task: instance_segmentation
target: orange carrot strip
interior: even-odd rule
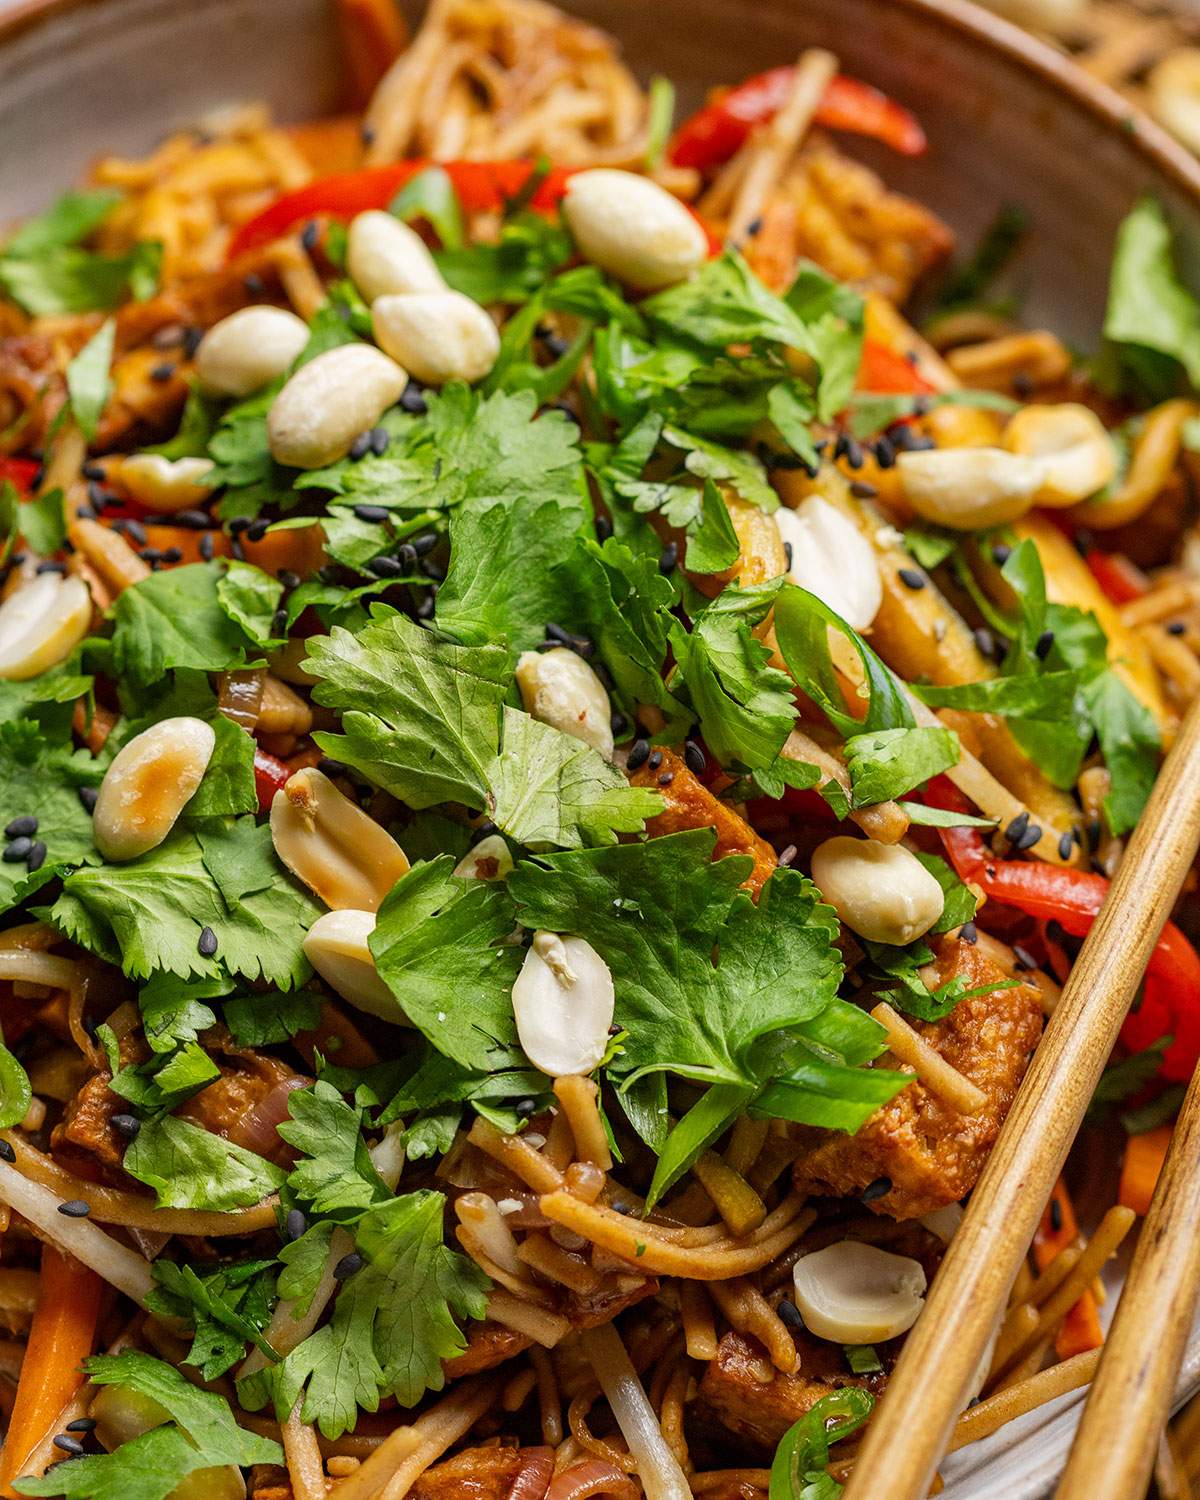
[[[206,560],[200,545],[202,537],[211,538],[213,556],[227,555],[230,550],[230,540],[221,530],[206,532],[169,525],[145,525],[146,545],[165,553],[176,547],[181,554],[179,561],[181,565],[195,563]]]
[[[1075,1242],[1079,1236],[1079,1228],[1071,1199],[1064,1182],[1060,1176],[1034,1237],[1033,1248],[1035,1262],[1039,1269],[1044,1269],[1060,1251]],[[1103,1338],[1096,1301],[1092,1291],[1087,1291],[1069,1311],[1056,1336],[1055,1347],[1060,1359],[1101,1346]]]
[[[103,1287],[101,1278],[74,1258],[45,1243],[42,1248],[40,1293],[32,1324],[0,1464],[0,1486],[5,1497],[13,1497],[12,1480],[21,1475],[31,1455],[47,1437],[60,1414],[84,1380],[80,1362],[93,1350]]]
[[[1143,1217],[1147,1213],[1165,1158],[1174,1128],[1168,1123],[1144,1133],[1130,1136],[1126,1145],[1118,1193],[1118,1202]]]
[[[365,108],[381,78],[407,42],[406,28],[394,0],[337,0],[336,13],[342,49],[348,107],[359,109]]]
[[[363,148],[360,115],[347,114],[286,126],[286,132],[290,140],[309,164],[317,178],[351,172],[362,166]]]

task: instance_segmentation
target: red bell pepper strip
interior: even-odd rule
[[[668,147],[669,159],[678,166],[705,169],[725,163],[745,143],[753,128],[770,120],[787,103],[795,68],[787,65],[753,76],[737,87],[723,91],[679,128]],[[904,155],[921,155],[927,147],[926,137],[916,117],[878,90],[854,78],[838,75],[831,81],[814,115],[815,123],[823,127],[873,137]]]
[[[1096,873],[1036,861],[1006,860],[993,857],[976,828],[961,827],[938,829],[945,851],[960,878],[979,885],[989,898],[1043,920],[1055,920],[1072,936],[1085,936],[1108,895],[1110,880]],[[1168,1035],[1174,1038],[1164,1055],[1160,1073],[1175,1082],[1189,1080],[1200,1055],[1200,956],[1181,930],[1169,921],[1164,927],[1149,960],[1142,1001],[1127,1017],[1121,1032],[1122,1043],[1137,1052]],[[930,780],[924,797],[930,805],[958,812],[968,811],[967,801],[946,777],[938,776]]]
[[[864,341],[856,387],[859,391],[877,394],[930,394],[935,389],[903,354],[883,343],[868,336]]]
[[[10,482],[23,499],[31,495],[34,481],[40,466],[34,461],[17,457],[8,457],[0,456],[0,483]]]
[[[281,237],[296,225],[319,215],[346,221],[367,210],[384,209],[411,178],[435,163],[418,159],[318,179],[297,190],[282,195],[240,227],[230,243],[227,259],[232,259]],[[498,211],[524,189],[536,167],[531,161],[514,160],[494,162],[447,162],[438,164],[448,173],[462,208],[469,213]],[[546,211],[562,198],[569,170],[555,167],[540,181],[529,202],[532,209]]]
[[[1140,570],[1122,555],[1108,553],[1094,546],[1086,552],[1084,560],[1106,597],[1113,603],[1119,606],[1140,598],[1148,591],[1148,585],[1140,576]]]
[[[291,777],[292,771],[285,763],[256,746],[253,761],[255,784],[260,812],[268,812],[275,795]]]

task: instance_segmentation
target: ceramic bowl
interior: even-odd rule
[[[1050,326],[1079,348],[1094,348],[1102,316],[1108,263],[1116,225],[1139,195],[1151,191],[1163,201],[1178,231],[1185,272],[1200,283],[1200,165],[1156,126],[1047,47],[964,0],[658,0],[561,0],[570,9],[615,33],[638,72],[674,78],[683,108],[697,103],[706,89],[792,58],[810,44],[832,48],[847,71],[868,79],[918,112],[931,140],[928,155],[909,161],[851,142],[853,152],[882,169],[890,183],[932,205],[969,243],[1003,204],[1019,203],[1033,220],[1014,271],[1030,321]],[[42,207],[55,192],[76,180],[100,151],[143,152],[165,132],[221,105],[264,98],[282,119],[302,119],[336,107],[337,48],[327,0],[20,0],[0,21],[0,224]],[[1057,1401],[946,1461],[943,1500],[1036,1500],[1052,1488],[1081,1405],[1079,1394]],[[1179,1395],[1200,1387],[1200,1338],[1192,1337]]]

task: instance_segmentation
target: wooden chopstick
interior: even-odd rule
[[[1200,1285],[1200,1068],[1193,1074],[1122,1292],[1115,1317],[1057,1493],[1057,1500],[1095,1500],[1096,1494],[1143,1495],[1172,1398]]]
[[[1200,699],[1190,709],[1111,887],[1110,896],[1085,942],[962,1221],[931,1288],[923,1314],[909,1334],[888,1389],[871,1420],[843,1500],[918,1500],[926,1495],[989,1338],[1002,1315],[1013,1280],[1116,1038],[1132,997],[1200,842]],[[1106,1480],[1096,1494],[1134,1493],[1113,1488]]]

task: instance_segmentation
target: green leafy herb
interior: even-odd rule
[[[811,1019],[833,999],[841,975],[836,921],[807,878],[791,870],[776,870],[764,887],[756,906],[739,886],[750,865],[741,855],[711,863],[715,834],[699,829],[620,846],[548,856],[540,865],[520,864],[507,880],[523,926],[575,933],[592,944],[612,970],[616,991],[616,1023],[629,1033],[616,1066],[624,1077],[665,1069],[700,1082],[742,1086],[756,1082],[755,1045],[760,1038]]]
[[[854,806],[859,807],[894,799],[922,784],[932,776],[956,764],[961,756],[957,733],[939,726],[923,726],[878,731],[851,736],[846,740],[844,749],[851,780]]]
[[[38,839],[46,844],[47,852],[41,868],[30,874],[22,864],[0,863],[0,910],[10,910],[64,871],[100,860],[93,843],[91,818],[79,799],[80,788],[98,786],[104,769],[87,753],[49,744],[38,725],[27,718],[0,723],[0,826],[17,817],[34,815],[38,820]]]
[[[72,412],[80,429],[89,442],[95,439],[98,424],[108,400],[111,389],[110,375],[116,328],[115,320],[109,318],[67,366],[66,383]]]
[[[13,1485],[22,1495],[65,1496],[70,1500],[164,1500],[187,1476],[199,1470],[233,1465],[282,1464],[283,1452],[278,1443],[249,1432],[237,1423],[226,1399],[197,1387],[170,1365],[137,1351],[127,1350],[117,1355],[89,1357],[83,1365],[93,1385],[115,1385],[138,1393],[163,1408],[163,1423],[105,1455],[88,1456],[53,1466],[43,1477],[18,1479]]]
[[[17,231],[9,237],[3,248],[3,255],[24,257],[35,256],[52,249],[78,244],[97,228],[124,196],[116,189],[98,188],[81,191],[70,191],[62,195],[46,212],[25,221]]]
[[[183,1119],[168,1115],[145,1122],[126,1150],[122,1165],[130,1175],[156,1190],[158,1207],[187,1208],[222,1211],[254,1205],[283,1184],[284,1173],[260,1156]]]
[[[462,211],[450,177],[443,167],[431,166],[412,176],[388,206],[388,212],[407,224],[419,219],[426,221],[434,230],[445,250],[458,252],[464,245],[464,229]]]
[[[826,1472],[830,1445],[852,1434],[866,1422],[874,1406],[874,1399],[868,1392],[855,1388],[845,1388],[818,1400],[805,1415],[788,1430],[777,1447],[770,1474],[769,1500],[835,1500],[843,1488]]]
[[[310,1089],[292,1091],[288,1100],[290,1118],[276,1127],[281,1138],[300,1152],[300,1159],[288,1178],[288,1186],[296,1196],[310,1203],[314,1213],[326,1214],[346,1210],[364,1210],[390,1196],[387,1188],[373,1168],[361,1131],[359,1113],[347,1105],[336,1088],[320,1080]]]
[[[271,1359],[277,1357],[263,1335],[274,1300],[275,1278],[271,1261],[257,1260],[197,1272],[193,1267],[158,1258],[152,1266],[158,1286],[146,1299],[153,1311],[192,1326],[195,1338],[184,1362],[196,1367],[205,1381],[216,1380],[240,1361],[249,1342]]]
[[[255,658],[254,642],[223,607],[220,586],[225,573],[222,563],[190,564],[153,574],[121,592],[113,605],[114,631],[112,644],[114,672],[143,687],[160,682],[168,671],[181,667],[207,671],[236,670]]]
[[[1114,250],[1104,327],[1109,365],[1117,383],[1154,402],[1179,392],[1185,380],[1194,388],[1200,387],[1200,302],[1179,280],[1172,257],[1171,232],[1161,203],[1146,196],[1131,211],[1119,229]]]

